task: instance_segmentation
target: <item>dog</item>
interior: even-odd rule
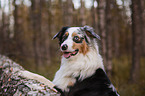
[[[62,54],[61,61],[61,65],[59,70],[57,71],[53,80],[54,85],[55,83],[55,87],[61,94],[61,96],[119,96],[115,88],[110,81],[106,74],[103,63],[103,60],[100,54],[99,55],[99,50],[97,40],[98,38],[100,41],[100,37],[95,33],[93,28],[89,26],[86,26],[82,27],[63,27],[53,38],[53,39],[58,38],[59,40],[60,49]]]

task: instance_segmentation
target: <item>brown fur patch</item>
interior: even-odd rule
[[[72,37],[77,36],[77,33],[75,32],[73,32]]]
[[[74,83],[70,81],[68,84],[68,88],[69,87],[74,85]],[[73,78],[70,76],[65,76],[65,78]]]
[[[75,49],[79,49],[79,53],[83,53],[85,55],[89,50],[89,48],[86,42],[85,41],[84,39],[82,43],[77,43],[73,42],[73,44],[72,48]]]
[[[68,36],[69,34],[70,33],[66,32],[65,35]]]
[[[75,85],[73,84],[75,83],[69,82],[68,87]]]

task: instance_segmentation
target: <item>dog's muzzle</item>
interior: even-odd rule
[[[63,50],[67,50],[68,47],[67,44],[65,44],[60,48]]]

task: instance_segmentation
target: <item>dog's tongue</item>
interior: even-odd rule
[[[71,56],[71,53],[65,53],[63,54],[65,58],[67,58]]]
[[[72,53],[72,54],[76,54],[76,51],[75,51],[73,52]]]

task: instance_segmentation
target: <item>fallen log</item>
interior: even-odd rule
[[[50,81],[44,77],[40,75],[30,72],[24,69],[24,68],[7,57],[0,55],[0,95],[5,96],[60,96],[60,93],[56,91],[53,87],[54,87],[54,84]]]

